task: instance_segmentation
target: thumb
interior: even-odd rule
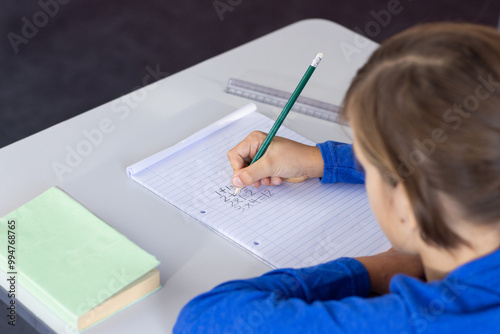
[[[247,167],[243,168],[239,170],[234,173],[232,179],[232,183],[234,186],[239,188],[248,186],[253,184],[265,178],[273,176],[267,167],[266,169],[266,164],[261,161],[263,159],[258,159],[260,160]]]

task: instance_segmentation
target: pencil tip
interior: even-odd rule
[[[242,188],[236,188],[235,193],[234,191],[234,196],[238,194]]]

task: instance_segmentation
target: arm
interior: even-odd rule
[[[282,269],[272,271],[262,276],[252,279],[231,281],[218,286],[211,291],[197,297],[187,304],[181,312],[174,328],[174,333],[204,333],[208,332],[219,333],[247,332],[251,329],[256,333],[298,333],[309,332],[311,324],[315,321],[317,332],[327,332],[328,328],[335,328],[335,321],[332,316],[332,307],[321,302],[313,303],[315,301],[338,300],[350,296],[367,296],[369,291],[368,273],[357,260],[344,258],[317,266],[301,269]]]
[[[425,280],[424,269],[420,256],[414,255],[404,254],[392,248],[385,252],[371,256],[358,257],[357,260],[364,266],[368,273],[370,282],[370,293],[378,295],[383,295],[389,293],[389,288],[390,282],[393,276],[400,273],[403,273],[408,276]]]
[[[316,332],[323,333],[331,332],[368,333],[368,328],[390,333],[401,330],[404,323],[408,325],[403,298],[394,294],[388,294],[382,297],[365,299],[371,292],[382,293],[388,290],[389,279],[398,272],[410,275],[421,275],[422,266],[419,258],[390,250],[390,251],[357,259],[343,258],[316,266],[300,269],[279,269],[253,279],[231,281],[218,286],[211,291],[197,297],[187,304],[181,312],[174,329],[174,333],[197,333],[212,332],[216,333],[237,332],[238,328],[241,332],[292,333]],[[387,322],[387,314],[391,314],[393,321]]]

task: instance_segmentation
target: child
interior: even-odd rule
[[[192,300],[180,313],[174,332],[181,333],[496,333],[500,331],[500,178],[500,32],[488,27],[463,24],[429,24],[412,28],[387,40],[358,72],[345,97],[342,116],[350,123],[354,134],[353,149],[364,170],[366,189],[375,216],[394,249],[382,254],[354,259],[343,258],[305,269],[277,269],[257,278],[227,282]],[[278,185],[282,180],[301,181],[311,177],[322,177],[322,182],[360,182],[363,176],[356,171],[350,145],[328,142],[311,148],[279,137],[275,139],[262,159],[249,167],[245,167],[265,136],[261,133],[253,133],[227,154],[235,171],[232,181],[235,186]]]

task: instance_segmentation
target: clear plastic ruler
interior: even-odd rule
[[[252,83],[237,79],[230,78],[224,91],[227,93],[282,108],[284,107],[291,95],[290,93]],[[297,112],[321,119],[340,124],[346,124],[339,120],[339,115],[340,107],[336,105],[309,98],[301,96],[299,96],[291,110]]]

